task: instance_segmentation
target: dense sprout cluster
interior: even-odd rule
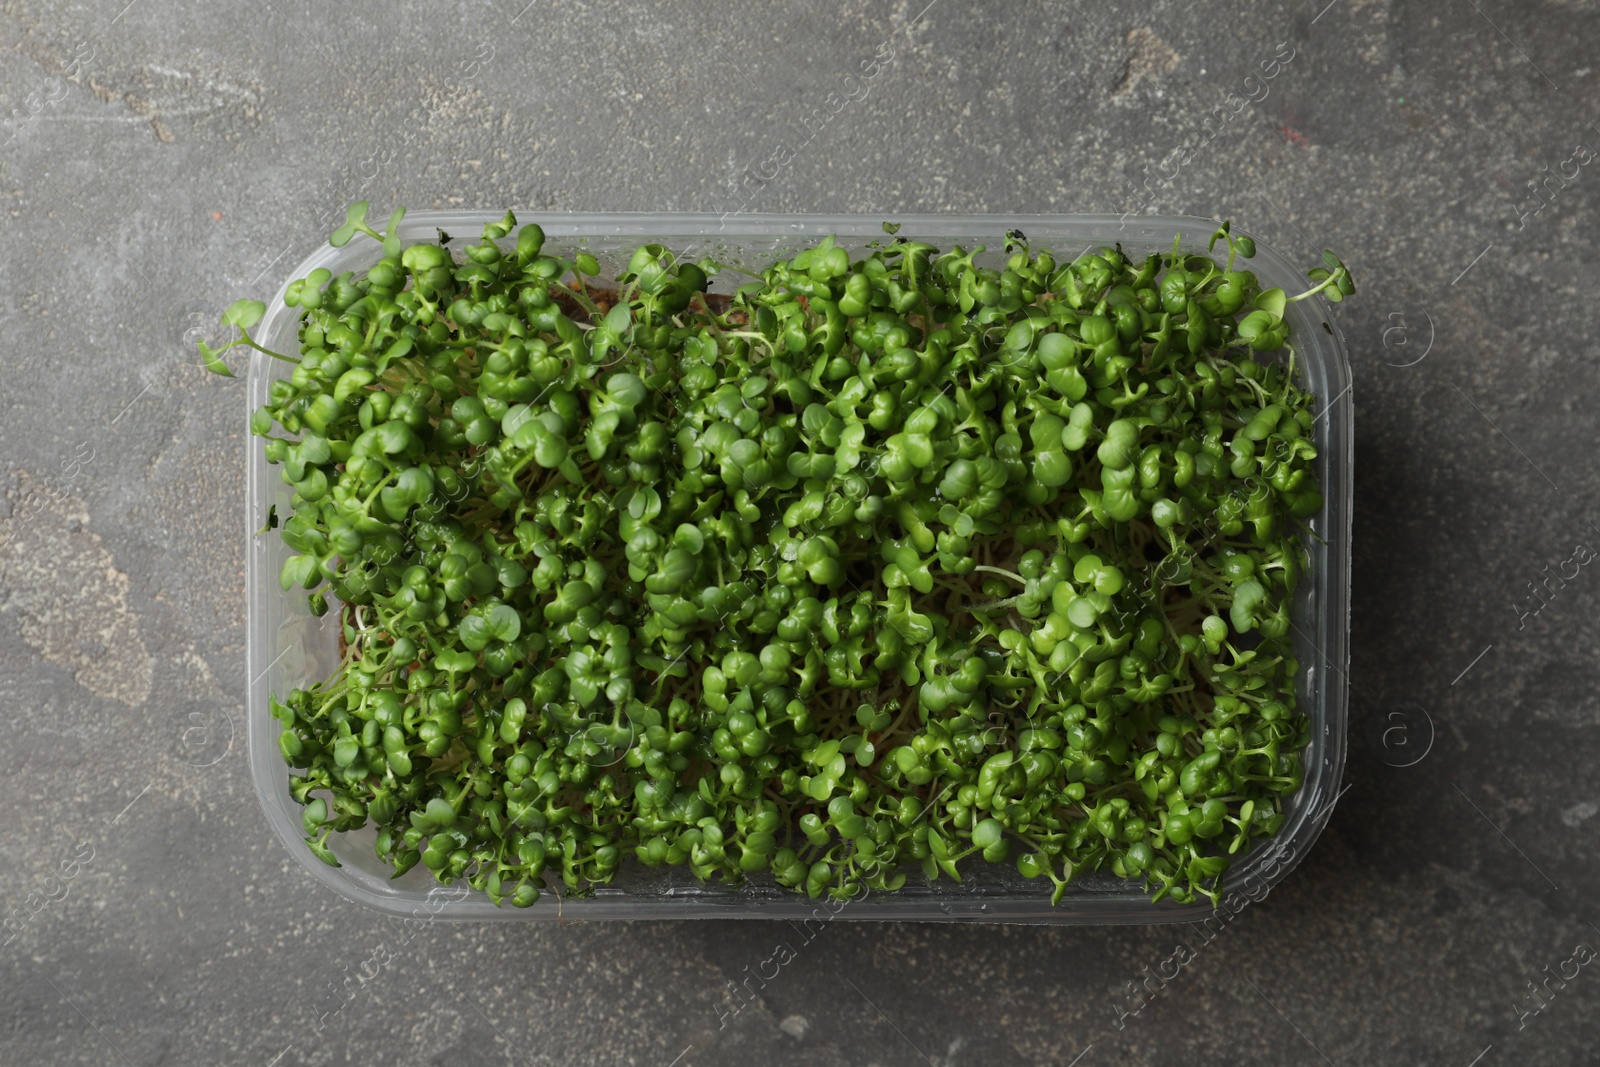
[[[1175,250],[1139,262],[1110,247],[1061,263],[1010,234],[1003,266],[894,235],[855,257],[830,239],[764,269],[728,299],[705,292],[720,263],[687,263],[657,244],[637,248],[610,290],[593,289],[594,259],[549,254],[540,228],[504,217],[457,257],[441,242],[409,246],[369,228],[358,204],[334,243],[365,233],[386,253],[362,277],[315,272],[287,290],[301,317],[297,365],[251,422],[294,493],[282,585],[305,587],[317,612],[338,598],[345,662],[329,681],[272,702],[310,848],[333,864],[328,834],[375,823],[378,855],[399,874],[416,865],[524,906],[557,881],[576,893],[611,879],[623,863],[686,865],[700,880],[765,876],[816,897],[951,875],[974,852],[1065,888],[1076,873],[1101,867],[1178,901],[1213,898],[1229,855],[1281,827],[1283,799],[1298,788],[1308,723],[1296,709],[1290,599],[1306,562],[1301,522],[1319,513],[1311,396],[1294,383],[1294,358],[1254,359],[1287,346],[1286,303],[1320,292],[1336,300],[1354,289],[1331,253],[1309,292],[1290,297],[1233,267],[1255,249],[1222,227],[1227,262]],[[246,346],[262,305],[242,301],[228,314]]]

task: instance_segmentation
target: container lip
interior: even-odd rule
[[[565,235],[621,233],[722,234],[737,236],[775,232],[813,233],[820,228],[841,234],[887,236],[881,227],[885,221],[905,229],[923,226],[943,234],[956,230],[1018,229],[1030,223],[1040,226],[1102,227],[1109,224],[1122,229],[1170,229],[1171,223],[1198,223],[1215,227],[1223,221],[1195,215],[1131,215],[1119,213],[1058,214],[1040,213],[891,213],[671,212],[623,211],[583,212],[532,211],[513,209],[519,223],[537,222],[548,231]],[[501,218],[505,211],[477,210],[425,210],[406,213],[403,224],[433,225],[442,220],[487,223]]]
[[[900,214],[729,212],[649,212],[639,211],[563,212],[512,209],[519,224],[538,223],[548,236],[586,238],[668,236],[705,238],[776,237],[832,234],[852,238],[889,238],[882,225],[889,223],[922,239],[1004,238],[1009,231],[1021,229],[1030,240],[1029,227],[1041,232],[1095,231],[1094,244],[1113,243],[1121,236],[1143,241],[1160,234],[1169,245],[1175,232],[1185,231],[1189,240],[1210,235],[1223,220],[1195,215],[1136,215],[1113,213],[1070,215],[1039,213],[904,213]],[[437,209],[407,212],[398,230],[415,241],[436,227],[480,226],[503,218],[505,210]],[[352,247],[360,251],[370,239],[361,236],[339,249],[321,242],[288,278],[298,277],[328,260],[343,258]],[[1232,234],[1256,239],[1259,263],[1262,251],[1271,251],[1249,230],[1234,228]]]
[[[1312,525],[1325,544],[1309,546],[1324,566],[1311,568],[1303,582],[1315,606],[1308,632],[1295,631],[1313,657],[1301,657],[1302,681],[1318,700],[1302,786],[1278,835],[1241,858],[1223,881],[1223,900],[1259,900],[1297,866],[1326,825],[1339,794],[1347,741],[1353,426],[1351,376],[1343,332],[1320,297],[1290,305],[1288,315],[1302,371],[1329,401],[1316,426],[1326,507]],[[1219,220],[1190,215],[1046,214],[855,214],[652,212],[561,213],[518,210],[519,223],[538,222],[548,237],[585,241],[673,237],[684,241],[800,239],[831,234],[854,239],[886,239],[884,219],[899,224],[901,234],[930,242],[998,239],[1017,229],[1036,247],[1055,241],[1084,241],[1089,249],[1127,241],[1148,253],[1182,235],[1181,247],[1200,255]],[[268,556],[277,532],[262,531],[270,495],[281,490],[253,436],[244,434],[247,474],[247,746],[252,782],[269,825],[312,877],[352,901],[387,914],[414,915],[430,894],[317,861],[302,843],[267,701],[274,677],[315,657],[300,625],[286,641],[286,609],[300,594],[281,594]],[[838,918],[1072,924],[1141,924],[1194,921],[1215,913],[1209,904],[1152,904],[1145,894],[1080,892],[1052,908],[1047,899],[994,892],[868,900],[843,908]],[[649,899],[604,890],[556,909],[499,909],[477,894],[455,900],[428,918],[528,920],[668,918],[797,918],[812,915],[818,902],[796,897],[701,892],[686,886]],[[256,334],[268,348],[285,332],[293,343],[296,314],[283,303],[289,281],[319,267],[359,271],[376,259],[376,246],[360,237],[342,249],[321,244],[282,281]],[[429,239],[436,228],[479,226],[502,218],[504,210],[432,210],[407,213],[398,231],[407,244]],[[1254,237],[1257,251],[1248,268],[1286,289],[1304,277],[1288,259],[1246,229],[1234,228],[1233,235]],[[252,351],[247,378],[248,411],[263,402],[277,362]]]

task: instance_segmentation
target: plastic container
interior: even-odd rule
[[[1310,524],[1319,538],[1307,541],[1311,562],[1293,605],[1300,707],[1312,722],[1303,786],[1286,804],[1288,816],[1279,835],[1236,859],[1224,883],[1224,902],[1258,899],[1292,869],[1320,833],[1336,796],[1345,753],[1353,444],[1350,370],[1341,337],[1320,297],[1287,306],[1302,382],[1325,406],[1313,429],[1325,506]],[[773,884],[700,885],[687,870],[624,866],[613,883],[584,898],[558,900],[552,892],[530,908],[497,907],[476,892],[453,901],[440,917],[534,921],[665,918],[862,919],[1096,924],[1195,921],[1213,912],[1209,904],[1151,903],[1142,887],[1105,873],[1076,878],[1059,904],[1052,906],[1048,879],[1025,879],[1009,864],[979,864],[958,883],[912,884],[892,893],[870,893],[847,904],[811,899]],[[394,881],[373,854],[371,828],[330,838],[343,867],[328,867],[305,848],[299,828],[301,809],[292,799],[267,698],[327,678],[338,666],[337,607],[320,619],[309,614],[303,591],[280,592],[276,576],[289,552],[276,531],[262,532],[270,505],[287,518],[291,492],[263,457],[259,440],[248,436],[248,745],[251,773],[269,823],[314,878],[352,900],[389,913],[436,912],[437,884],[421,865]],[[884,239],[880,218],[867,216],[663,214],[528,214],[517,219],[542,225],[550,248],[569,256],[581,248],[597,257],[607,278],[621,271],[636,245],[656,241],[691,259],[707,255],[756,269],[832,233],[853,253]],[[1118,244],[1133,257],[1170,249],[1178,233],[1184,250],[1202,254],[1215,221],[1189,217],[924,215],[896,217],[903,234],[941,247],[987,245],[987,265],[999,265],[1006,232],[1020,228],[1035,249],[1050,249],[1062,262],[1089,248]],[[434,240],[438,229],[467,240],[504,212],[455,211],[411,213],[399,229],[406,244]],[[361,271],[379,255],[373,241],[360,237],[340,250],[324,245],[292,271],[291,280],[316,269]],[[1299,291],[1307,284],[1302,267],[1260,242],[1250,266],[1264,286]],[[281,288],[256,336],[276,351],[297,352],[297,313],[285,307]],[[256,353],[247,378],[250,410],[264,403],[271,380],[287,376],[288,365]],[[730,291],[738,279],[728,271],[713,281],[713,291]]]

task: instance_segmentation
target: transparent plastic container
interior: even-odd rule
[[[438,884],[421,865],[396,880],[375,856],[371,827],[329,838],[342,867],[328,867],[306,848],[277,740],[280,726],[269,714],[269,696],[327,679],[339,665],[337,604],[321,619],[310,614],[303,590],[280,591],[277,574],[290,552],[276,530],[261,532],[273,505],[281,521],[291,515],[290,490],[264,458],[259,439],[248,435],[248,749],[252,779],[271,827],[315,879],[352,900],[384,912],[409,915],[423,908],[454,919],[561,920],[700,918],[900,920],[1096,924],[1196,921],[1213,913],[1210,904],[1152,903],[1141,885],[1098,873],[1076,877],[1059,904],[1052,906],[1048,879],[1024,879],[1011,863],[963,865],[963,880],[922,884],[919,872],[900,891],[869,893],[847,904],[807,898],[768,881],[736,886],[698,883],[687,870],[624,864],[613,883],[585,897],[561,899],[549,892],[531,908],[496,907],[480,893],[465,894],[440,911]],[[1302,788],[1286,802],[1287,818],[1278,836],[1235,858],[1224,884],[1224,906],[1233,910],[1264,895],[1297,864],[1322,830],[1337,795],[1346,746],[1353,433],[1350,370],[1340,334],[1320,297],[1287,305],[1301,382],[1325,409],[1313,427],[1324,510],[1308,523],[1318,536],[1305,542],[1311,559],[1293,605],[1299,708],[1312,722]],[[657,241],[690,260],[707,255],[754,270],[831,234],[854,254],[885,238],[878,216],[527,213],[517,219],[542,225],[548,248],[568,257],[582,249],[598,258],[604,278],[619,274],[637,245]],[[1182,216],[897,215],[901,234],[939,247],[987,245],[984,265],[999,266],[1006,232],[1021,229],[1035,250],[1049,249],[1064,263],[1087,249],[1119,245],[1133,258],[1171,249],[1177,233],[1183,250],[1202,255],[1216,221]],[[410,213],[398,231],[405,244],[436,240],[440,228],[464,244],[504,212],[453,211]],[[381,254],[373,241],[360,236],[341,249],[323,245],[294,269],[284,283],[316,269],[363,271]],[[1290,260],[1257,239],[1257,254],[1248,264],[1264,286],[1300,292],[1314,258]],[[297,352],[298,311],[285,307],[281,287],[255,336],[275,351]],[[289,365],[253,352],[247,388],[250,411],[265,403],[271,380],[288,376]],[[725,293],[738,285],[738,275],[724,271],[711,288]]]

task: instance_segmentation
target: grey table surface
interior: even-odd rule
[[[557,1063],[561,1064],[876,1063],[1580,1064],[1600,1061],[1600,974],[1582,966],[1600,940],[1600,794],[1595,527],[1600,189],[1600,5],[1593,0],[1318,0],[1230,5],[884,0],[823,4],[476,0],[420,5],[2,0],[0,4],[0,288],[12,309],[0,321],[0,802],[0,1063],[91,1064]],[[557,210],[1174,212],[1231,218],[1312,264],[1323,245],[1343,254],[1362,291],[1335,312],[1350,342],[1357,436],[1349,787],[1319,843],[1293,876],[1139,1006],[1128,986],[1162,967],[1191,929],[832,924],[735,1016],[722,997],[786,932],[771,923],[429,924],[401,942],[383,919],[320,888],[266,829],[238,742],[245,674],[242,386],[197,369],[190,344],[237,297],[269,295],[355,198],[391,206]],[[740,185],[785,136],[785,122],[817,108],[816,134],[764,185]],[[334,984],[354,991],[343,1011],[325,1016]],[[347,982],[384,945],[387,963]],[[879,55],[877,78],[846,80]],[[1276,78],[1245,81],[1276,56]]]

